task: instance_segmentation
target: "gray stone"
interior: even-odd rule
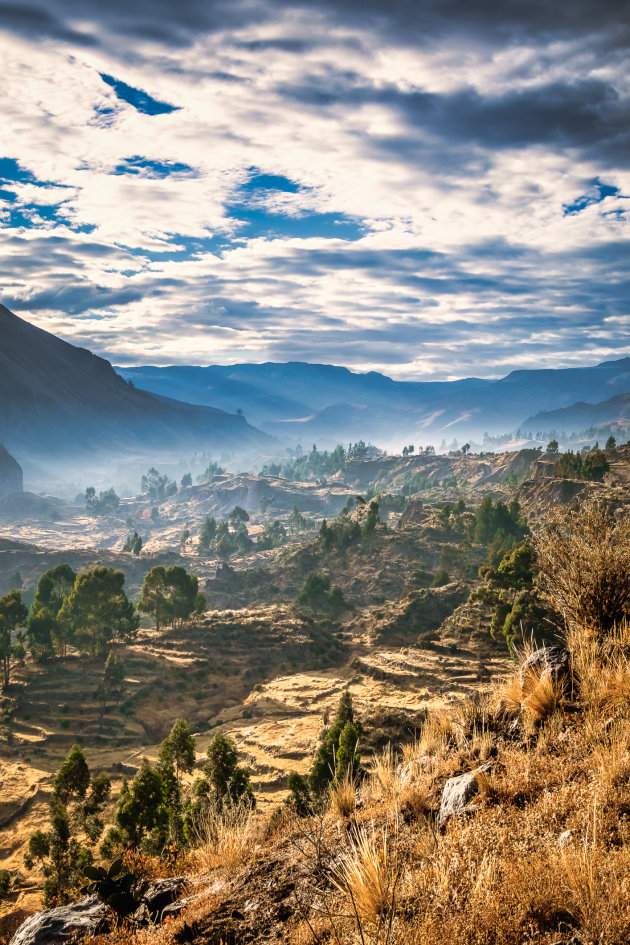
[[[541,676],[548,674],[558,680],[565,679],[569,674],[570,670],[569,657],[568,653],[559,646],[542,646],[531,654],[521,665],[519,672],[521,683],[524,679],[526,674],[530,670],[539,670]]]
[[[443,791],[437,822],[441,829],[451,817],[458,816],[466,812],[472,799],[477,795],[479,789],[477,775],[490,771],[493,767],[489,762],[472,771],[452,778],[447,781]]]
[[[562,849],[569,843],[573,836],[573,831],[570,829],[566,829],[558,838],[558,844]]]
[[[113,915],[110,909],[95,896],[89,896],[75,903],[39,912],[29,917],[20,927],[11,940],[10,945],[65,945],[72,942],[82,942],[86,936],[91,937],[107,929]]]

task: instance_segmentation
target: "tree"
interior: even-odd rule
[[[183,474],[180,485],[181,490],[192,486],[192,476],[190,472]]]
[[[104,657],[107,649],[107,645],[112,639],[129,640],[135,633],[138,626],[138,619],[133,606],[122,589],[126,579],[123,572],[99,565],[77,575],[73,589],[64,601],[59,613],[59,619],[68,621],[74,631],[77,642],[93,656]]]
[[[107,514],[116,511],[120,505],[120,500],[113,488],[100,493],[97,498],[95,488],[91,486],[86,489],[85,494],[86,511],[91,515]]]
[[[343,595],[339,587],[331,588],[330,578],[326,575],[318,572],[310,572],[297,598],[297,604],[305,605],[315,610],[326,609],[336,613],[344,607]]]
[[[308,780],[311,792],[316,796],[323,794],[334,779],[343,780],[345,776],[354,777],[360,772],[360,756],[358,750],[358,742],[361,732],[361,726],[355,721],[351,695],[348,690],[344,690],[341,697],[335,719],[332,725],[325,733],[315,758]]]
[[[466,443],[461,447],[461,451],[463,455],[466,455],[470,450],[470,443]]]
[[[180,718],[176,720],[169,735],[162,743],[160,749],[160,758],[169,759],[174,765],[177,782],[181,789],[181,776],[183,772],[190,773],[193,769],[196,757],[195,748],[195,741],[190,731],[190,727],[185,720]]]
[[[180,539],[180,545],[183,551],[184,551],[190,538],[190,532],[188,529],[184,529],[181,534]]]
[[[199,484],[205,483],[215,476],[223,475],[225,471],[217,462],[210,462],[204,472],[196,478]]]
[[[164,621],[170,620],[172,626],[189,618],[193,612],[199,613],[203,611],[206,605],[205,596],[198,591],[198,578],[193,574],[189,574],[182,566],[176,566],[166,569],[162,566],[155,566],[145,577],[138,606],[139,611],[154,616],[158,631]]]
[[[253,789],[251,784],[249,770],[238,766],[238,755],[235,743],[224,735],[219,733],[215,735],[207,749],[208,760],[203,769],[216,802],[220,805],[228,801],[237,801],[245,797],[253,803]]]
[[[608,452],[614,452],[617,446],[616,439],[613,435],[610,435],[606,441],[605,446],[605,450]]]
[[[139,611],[154,617],[157,631],[159,631],[163,621],[167,619],[169,612],[167,601],[168,589],[167,585],[166,570],[163,566],[155,566],[146,575],[142,587],[140,599],[137,606]]]
[[[364,538],[367,538],[373,534],[379,521],[379,505],[376,500],[372,500],[370,503],[366,519],[362,529],[362,534]]]
[[[148,495],[149,498],[156,501],[160,501],[177,493],[177,484],[165,475],[160,475],[157,469],[153,467],[148,470],[147,474],[142,476],[141,483],[141,492]]]
[[[107,658],[104,671],[99,683],[97,690],[97,696],[100,706],[100,713],[101,721],[105,710],[108,699],[112,697],[120,697],[122,694],[125,675],[125,663],[121,656],[111,651]]]
[[[271,523],[265,524],[263,531],[258,537],[256,544],[257,550],[266,550],[278,547],[285,541],[287,533],[285,528],[279,520],[275,520]]]
[[[114,829],[106,836],[106,848],[116,844],[136,850],[149,834],[154,833],[152,846],[160,848],[166,840],[169,818],[169,812],[164,799],[164,789],[162,775],[159,769],[151,765],[145,757],[130,785],[124,781],[114,815]]]
[[[123,547],[123,552],[131,553],[137,556],[141,551],[143,546],[143,542],[137,531],[134,531],[133,535],[128,537]]]
[[[200,554],[208,554],[214,543],[217,531],[217,525],[216,520],[212,517],[206,516],[203,522],[199,533],[198,542],[198,550]]]
[[[37,586],[32,606],[27,635],[28,646],[34,658],[45,659],[53,654],[55,645],[60,655],[65,656],[67,644],[70,642],[71,630],[67,622],[59,619],[59,613],[66,598],[72,590],[76,579],[76,574],[70,566],[64,563],[46,572],[41,576]]]
[[[12,666],[12,662],[23,657],[23,647],[20,641],[14,639],[19,627],[25,626],[28,616],[28,610],[24,604],[20,591],[12,590],[0,600],[0,659],[2,663],[3,677],[3,688],[8,688],[10,681],[10,674]]]
[[[76,801],[84,799],[90,783],[90,772],[81,747],[76,743],[70,750],[54,778],[52,784],[54,792],[65,806],[72,800]]]
[[[31,836],[25,863],[31,869],[35,860],[41,861],[45,878],[44,889],[44,900],[46,905],[68,902],[72,888],[76,886],[82,877],[85,869],[94,859],[90,849],[81,843],[75,834],[78,830],[83,831],[88,842],[96,842],[102,831],[102,824],[99,817],[109,800],[111,785],[109,778],[102,772],[90,780],[90,773],[80,746],[74,745],[53,779],[53,791],[50,804],[49,828],[46,832],[38,830]]]
[[[550,453],[557,453],[559,448],[558,440],[553,439],[546,445],[546,451]]]

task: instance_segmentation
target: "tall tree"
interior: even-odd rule
[[[24,604],[20,591],[12,590],[0,600],[0,658],[3,670],[3,685],[5,689],[9,686],[12,661],[24,651],[20,642],[15,639],[18,628],[24,626],[28,617],[28,610]]]
[[[107,651],[107,645],[113,639],[127,640],[131,638],[137,629],[138,619],[132,603],[127,597],[123,589],[125,578],[124,573],[108,567],[98,566],[78,575],[71,593],[65,600],[59,614],[60,619],[68,621],[75,633],[77,642],[93,656],[104,657]]]

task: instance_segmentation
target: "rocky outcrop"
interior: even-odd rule
[[[487,763],[472,771],[452,778],[447,781],[443,791],[437,822],[439,827],[443,828],[450,819],[466,813],[471,801],[479,793],[479,781],[478,776],[491,770],[491,764]]]
[[[28,918],[11,939],[10,945],[69,945],[69,943],[81,942],[91,938],[107,927],[113,914],[110,909],[95,896],[88,896],[78,902],[36,913]]]
[[[549,674],[554,680],[562,680],[569,676],[570,669],[569,654],[559,646],[544,646],[534,651],[521,665],[519,672],[521,683],[525,680],[528,674],[534,672],[542,677]]]
[[[0,498],[13,493],[21,493],[23,490],[23,474],[21,466],[17,462],[0,443]]]

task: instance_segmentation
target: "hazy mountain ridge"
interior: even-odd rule
[[[630,422],[630,393],[622,393],[598,403],[588,403],[580,401],[568,407],[550,411],[542,411],[526,420],[523,427],[530,429],[550,431],[555,430],[571,433],[581,432],[593,426],[615,424],[621,421]]]
[[[119,376],[109,362],[84,349],[76,347],[22,320],[0,305],[0,440],[21,459],[23,455],[47,460],[61,453],[74,453],[108,449],[175,448],[193,443],[200,448],[250,447],[267,441],[265,436],[247,424],[244,418],[207,406],[193,406],[138,390]]]
[[[124,378],[151,392],[183,397],[188,401],[244,410],[251,421],[268,432],[306,441],[316,437],[327,441],[370,438],[388,445],[394,437],[423,442],[506,432],[531,423],[525,419],[543,410],[564,408],[587,398],[594,403],[630,391],[630,358],[587,367],[515,371],[496,381],[473,378],[443,382],[401,382],[375,372],[359,374],[337,366],[291,362],[216,366],[126,367],[117,369]]]

